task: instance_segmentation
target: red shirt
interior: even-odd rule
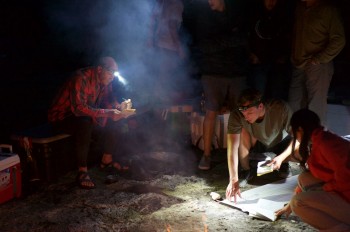
[[[312,174],[325,182],[323,189],[329,192],[335,192],[342,196],[346,200],[350,203],[350,141],[328,131],[324,131],[322,127],[314,131],[311,138],[312,142],[312,150],[307,162],[309,168]]]
[[[101,126],[105,125],[108,114],[106,113],[104,109],[112,108],[112,105],[116,105],[117,101],[112,96],[112,85],[104,86],[100,83],[97,73],[97,69],[93,67],[82,69],[77,71],[74,76],[65,83],[54,100],[48,114],[48,120],[51,122],[62,120],[67,117],[72,115],[79,116],[87,116],[92,118],[94,122],[100,124]]]

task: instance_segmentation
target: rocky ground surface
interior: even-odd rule
[[[84,190],[77,187],[75,180],[76,172],[72,171],[62,176],[55,182],[48,184],[43,183],[28,191],[22,198],[12,200],[0,205],[0,231],[5,232],[25,231],[38,232],[60,232],[64,231],[79,232],[101,231],[142,232],[165,231],[169,232],[216,231],[265,231],[292,232],[305,231],[309,232],[316,231],[293,215],[288,218],[283,217],[274,222],[255,219],[240,211],[218,203],[211,198],[210,193],[215,192],[223,196],[228,182],[228,174],[225,150],[217,150],[213,153],[212,168],[208,171],[198,171],[197,164],[202,152],[185,141],[183,136],[168,136],[168,131],[164,129],[164,125],[160,125],[158,129],[149,123],[142,123],[151,126],[143,129],[148,132],[138,136],[132,143],[135,149],[128,157],[130,168],[129,172],[120,175],[118,182],[106,186],[105,181],[106,174],[97,167],[92,167],[89,172],[98,187],[91,190]],[[276,173],[271,173],[260,177],[242,189],[244,191],[279,179]],[[299,170],[297,165],[292,165],[293,174],[297,174]]]

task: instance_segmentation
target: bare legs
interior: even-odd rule
[[[208,156],[209,157],[211,153],[212,140],[214,135],[215,124],[218,113],[217,111],[206,110],[206,114],[204,119],[203,128],[203,132],[204,150],[204,156]]]
[[[257,140],[250,135],[249,132],[242,128],[240,143],[239,150],[238,155],[239,153],[239,159],[241,167],[245,170],[249,170],[250,169],[249,162],[249,152],[251,148],[255,145]]]

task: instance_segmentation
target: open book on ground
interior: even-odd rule
[[[275,221],[277,219],[274,212],[279,209],[283,208],[284,205],[287,204],[293,195],[294,190],[297,183],[297,176],[292,176],[292,177],[261,186],[245,191],[241,193],[242,198],[238,198],[237,203],[232,202],[227,200],[220,201],[220,203],[228,206],[242,210],[243,212],[247,212],[250,216],[258,218],[265,220]]]

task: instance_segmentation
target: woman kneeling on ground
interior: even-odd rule
[[[279,216],[286,213],[287,218],[292,211],[305,222],[321,231],[350,231],[350,152],[350,141],[326,130],[321,125],[320,120],[317,114],[307,109],[301,109],[293,114],[291,121],[291,125],[294,137],[294,145],[297,139],[300,143],[299,154],[300,165],[306,170],[298,176],[298,185],[295,192],[296,193],[285,207],[275,212]]]

